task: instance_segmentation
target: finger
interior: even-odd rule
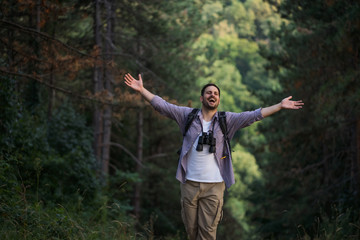
[[[127,83],[131,83],[132,81],[132,80],[125,76],[125,82]]]
[[[134,79],[130,74],[126,74],[124,78],[126,79],[124,80],[130,83],[132,83]]]
[[[142,77],[141,74],[138,74],[139,80],[142,81]]]
[[[131,86],[133,83],[133,81],[126,76],[124,77],[125,79],[124,80],[126,81],[124,81],[126,85]]]
[[[132,77],[132,75],[128,73],[124,76],[130,81],[136,80]]]
[[[133,81],[128,79],[127,80],[126,78],[124,82],[129,86],[131,86],[133,83]]]
[[[129,78],[128,74],[125,74],[124,78],[125,80],[129,80]]]

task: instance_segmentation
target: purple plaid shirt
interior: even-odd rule
[[[228,188],[235,183],[230,151],[229,150],[229,146],[224,144],[224,136],[220,127],[217,114],[215,114],[212,120],[214,121],[214,136],[216,139],[216,149],[215,158],[218,164],[222,176],[225,182],[227,188]],[[186,180],[186,171],[189,158],[188,152],[201,132],[202,131],[201,122],[203,119],[202,112],[200,111],[193,121],[185,137],[184,137],[177,170],[176,177],[180,182],[184,183]],[[192,108],[179,106],[169,103],[158,96],[156,96],[152,99],[151,104],[157,112],[165,116],[176,121],[179,126],[182,133],[184,133],[186,120],[188,115],[192,110]],[[255,122],[263,119],[261,112],[261,108],[254,111],[249,111],[240,113],[226,112],[226,117],[228,133],[228,138],[231,140],[237,130],[248,126]]]

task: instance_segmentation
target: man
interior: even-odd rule
[[[199,111],[186,132],[185,127],[188,115],[192,112],[192,108],[178,106],[167,102],[158,96],[156,96],[144,88],[141,75],[139,73],[139,80],[134,79],[130,74],[125,74],[125,84],[137,91],[153,106],[156,111],[176,121],[184,135],[183,144],[181,150],[176,177],[181,183],[181,197],[182,217],[189,239],[193,240],[198,239],[208,240],[216,239],[216,230],[222,214],[223,198],[225,187],[229,188],[235,182],[233,172],[230,147],[224,136],[219,123],[219,116],[216,112],[220,102],[220,89],[214,84],[206,84],[201,91],[200,100],[202,104],[201,111]],[[302,101],[290,101],[291,97],[283,99],[280,103],[269,107],[262,108],[252,111],[240,113],[226,112],[227,134],[228,139],[232,138],[237,130],[243,128],[272,114],[282,109],[301,109],[303,104]],[[204,139],[217,139],[212,141],[203,142]]]

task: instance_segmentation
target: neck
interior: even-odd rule
[[[202,106],[202,111],[203,119],[208,122],[212,120],[213,116],[216,114],[217,110],[218,109],[211,110],[207,109],[203,107]]]

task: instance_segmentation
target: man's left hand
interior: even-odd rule
[[[286,98],[281,101],[281,108],[284,109],[301,109],[304,104],[302,101],[302,100],[295,101],[289,100],[293,97],[291,96],[290,96]]]

